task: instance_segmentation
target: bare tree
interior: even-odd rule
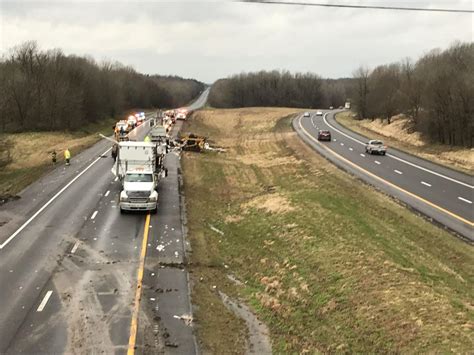
[[[368,96],[370,92],[369,87],[369,82],[370,70],[367,68],[362,66],[354,71],[353,76],[356,80],[356,91],[355,95],[354,100],[355,107],[357,111],[358,117],[362,119],[368,117]]]

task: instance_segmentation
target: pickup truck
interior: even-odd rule
[[[375,153],[378,154],[385,155],[387,150],[387,146],[385,146],[383,142],[379,140],[370,140],[366,145],[365,149],[366,153],[371,154],[371,155]]]

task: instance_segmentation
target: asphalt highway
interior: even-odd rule
[[[299,116],[293,122],[293,126],[302,139],[327,158],[344,169],[352,173],[383,191],[395,197],[440,224],[445,226],[470,242],[474,242],[473,228],[474,224],[474,178],[470,176],[419,158],[389,147],[386,155],[371,155],[365,152],[365,144],[369,139],[347,129],[336,122],[333,116],[339,111],[329,111],[318,117],[315,112],[310,113],[310,117]],[[331,134],[331,141],[317,141],[318,130],[329,130]]]
[[[192,315],[185,263],[187,245],[183,231],[182,199],[179,188],[180,172],[178,154],[170,152],[165,162],[170,174],[163,179],[159,188],[159,211],[148,220],[145,213],[119,214],[118,199],[121,186],[111,171],[114,161],[110,158],[111,142],[103,140],[76,156],[72,157],[71,166],[60,166],[24,190],[19,200],[9,202],[0,207],[0,300],[0,353],[14,354],[21,353],[126,353],[130,346],[139,353],[149,351],[167,353],[196,353],[197,349],[191,322],[187,321]],[[132,140],[142,140],[150,128],[150,120],[155,115],[147,115],[147,121],[131,134]],[[208,93],[207,89],[191,107],[196,109],[205,104]],[[142,245],[147,235],[145,264],[141,266]],[[137,274],[143,266],[143,284],[137,287]],[[136,325],[137,338],[132,343],[131,334]],[[141,289],[141,296],[137,304],[135,297],[137,289]]]

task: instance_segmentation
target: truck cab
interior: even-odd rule
[[[123,214],[123,211],[150,211],[154,214],[157,210],[158,194],[156,190],[157,186],[157,180],[153,171],[147,171],[139,169],[134,169],[136,170],[127,171],[123,179],[123,189],[120,194],[120,210]]]

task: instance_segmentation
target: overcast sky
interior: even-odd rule
[[[42,49],[60,48],[67,54],[89,55],[100,61],[104,59],[117,60],[144,73],[170,74],[194,78],[209,83],[236,73],[261,70],[286,69],[296,72],[313,72],[325,77],[350,77],[354,69],[361,65],[372,67],[410,57],[415,59],[434,48],[446,48],[455,41],[473,42],[473,14],[454,14],[327,8],[239,3],[224,1],[71,1],[14,1],[0,0],[0,50],[2,54],[8,53],[8,49],[27,40],[36,40]],[[409,0],[405,1],[363,0],[307,0],[312,2],[454,8],[473,10],[473,0]]]

